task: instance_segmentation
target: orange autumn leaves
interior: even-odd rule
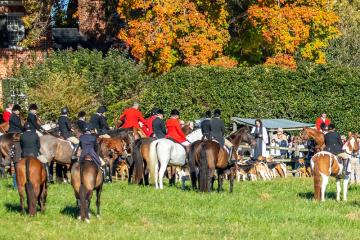
[[[298,50],[302,58],[320,64],[326,63],[324,50],[328,45],[329,41],[340,35],[337,26],[339,19],[334,12],[327,10],[333,7],[329,5],[329,1],[316,0],[304,1],[298,0],[293,1],[277,0],[278,1],[270,0],[265,1],[259,0],[257,5],[252,5],[248,10],[248,14],[249,20],[254,27],[259,31],[263,38],[263,44],[267,51],[271,53],[267,58],[265,64],[271,65],[284,66],[290,68],[296,68],[296,61],[294,56]]]
[[[229,67],[237,66],[237,62],[223,53],[230,39],[229,26],[228,22],[230,18],[228,8],[228,1],[224,0],[119,0],[117,10],[121,19],[127,25],[119,31],[118,36],[129,48],[133,57],[146,65],[149,72],[163,73],[168,71],[177,65],[209,65]],[[326,61],[325,55],[323,51],[327,46],[329,41],[339,34],[336,24],[339,20],[336,14],[332,12],[327,0],[294,0],[290,1],[282,0],[257,0],[247,11],[247,21],[261,34],[261,45],[265,60],[265,64],[281,66],[294,69],[297,64],[295,56],[298,52],[302,58],[320,64]]]
[[[197,10],[201,5],[209,1],[171,0],[120,0],[117,9],[121,19],[127,23],[127,27],[120,30],[117,37],[122,40],[130,47],[132,55],[140,62],[144,62],[149,71],[161,73],[169,71],[173,67],[179,64],[192,65],[215,65],[229,67],[235,66],[237,62],[223,55],[223,50],[230,38],[226,23],[227,13],[224,9],[226,4],[226,0],[220,0],[214,1],[219,10],[218,14],[208,11],[207,6],[203,6],[203,11]]]

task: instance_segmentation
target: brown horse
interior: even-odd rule
[[[341,189],[340,182],[341,178],[344,178],[343,187],[343,200],[347,202],[347,194],[348,182],[350,177],[351,171],[349,168],[349,163],[345,164],[343,163],[347,163],[330,152],[322,151],[315,154],[311,159],[311,167],[313,171],[314,179],[314,198],[317,200],[325,201],[325,193],[328,182],[330,176],[336,177],[337,195],[335,200],[340,201],[340,195]],[[349,133],[348,141],[344,144],[345,153],[348,154],[349,158],[355,153],[359,152],[359,143],[357,140],[357,135],[355,134]]]
[[[213,177],[216,169],[218,173],[218,191],[222,191],[222,183],[223,179],[222,175],[226,169],[230,169],[230,192],[234,191],[233,190],[233,185],[236,174],[235,167],[233,163],[228,163],[229,156],[227,151],[223,148],[216,142],[208,140],[203,141],[197,141],[192,144],[190,149],[189,158],[190,172],[192,184],[193,189],[195,189],[197,180],[196,167],[199,167],[199,190],[203,192],[212,190],[213,184]],[[238,146],[242,143],[246,143],[253,146],[255,143],[255,139],[253,135],[252,136],[249,127],[243,127],[226,138],[233,143],[234,147],[233,146],[232,157],[233,159],[237,159],[237,150]]]
[[[325,143],[324,134],[320,131],[319,130],[307,127],[304,127],[302,133],[301,131],[300,135],[303,140],[306,140],[310,138],[314,140],[317,145],[315,147],[316,150],[319,151],[323,150],[325,147]]]
[[[143,138],[135,141],[134,148],[134,150],[132,154],[133,164],[134,162],[133,170],[129,175],[134,171],[134,181],[136,184],[140,184],[144,183],[145,185],[149,185],[149,172],[147,168],[148,163],[150,158],[149,152],[150,148],[150,144],[155,140],[152,138]]]
[[[84,220],[89,223],[90,221],[90,217],[89,213],[90,209],[90,204],[92,196],[93,190],[96,190],[96,195],[97,217],[100,217],[100,197],[102,189],[103,181],[103,174],[102,172],[92,159],[91,156],[85,156],[84,160],[74,163],[71,168],[71,182],[80,211],[79,219]]]
[[[34,157],[27,157],[20,160],[16,165],[16,179],[20,200],[21,209],[22,213],[25,213],[24,206],[24,187],[26,192],[29,215],[34,217],[36,214],[36,205],[38,201],[42,214],[45,210],[45,206],[47,194],[47,189],[46,172],[42,164],[39,160]]]
[[[126,158],[128,154],[126,148],[127,150],[126,144],[124,140],[118,137],[114,137],[116,138],[100,138],[99,143],[100,148],[99,153],[100,157],[102,157],[109,169],[108,176],[111,183],[112,181],[112,176],[114,167],[114,163],[117,158],[118,160],[118,157]]]

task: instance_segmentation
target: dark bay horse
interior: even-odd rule
[[[228,152],[216,142],[209,140],[197,141],[191,145],[189,156],[189,161],[191,180],[193,189],[195,189],[197,180],[199,180],[199,191],[206,192],[211,190],[213,186],[213,177],[216,169],[217,170],[218,180],[218,191],[222,191],[223,174],[225,170],[230,169],[230,192],[232,192],[236,172],[234,164],[228,161],[229,157]],[[243,127],[231,134],[227,138],[233,145],[232,158],[237,160],[237,149],[242,142],[253,146],[255,143],[255,139],[248,127]],[[199,167],[199,174],[197,174],[196,167]]]
[[[74,163],[71,168],[71,182],[80,211],[79,219],[84,220],[89,223],[90,219],[89,210],[90,212],[90,204],[92,196],[93,190],[96,190],[96,197],[97,217],[100,217],[100,199],[103,183],[103,176],[102,172],[92,159],[91,156],[85,156],[84,160]]]
[[[24,206],[24,187],[26,192],[29,215],[34,217],[36,214],[36,204],[38,203],[40,207],[42,214],[45,210],[45,206],[47,194],[47,185],[46,172],[43,166],[39,160],[34,157],[26,157],[26,158],[19,160],[16,166],[16,178],[18,190],[20,197],[20,201],[21,209],[22,213],[25,213]]]

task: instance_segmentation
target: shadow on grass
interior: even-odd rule
[[[9,212],[19,212],[20,214],[21,210],[20,204],[10,203],[5,203],[5,207],[8,213]]]
[[[71,216],[69,217],[77,218],[79,213],[79,211],[78,207],[74,206],[67,206],[61,210],[60,213],[64,215]]]
[[[309,200],[313,200],[314,198],[314,193],[312,192],[300,192],[302,193],[298,193],[298,197]],[[327,199],[336,199],[336,193],[334,192],[326,192],[325,197]]]

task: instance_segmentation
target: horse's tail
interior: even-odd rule
[[[86,216],[87,203],[86,199],[87,201],[87,192],[85,187],[83,183],[83,171],[84,165],[83,161],[81,161],[79,162],[80,174],[80,186],[79,190],[80,204],[80,214],[81,220],[85,220]]]
[[[206,153],[205,144],[202,144],[201,147],[200,157],[199,176],[199,190],[202,192],[207,192],[208,190],[208,173],[209,175],[208,166],[207,155]]]
[[[196,182],[197,178],[196,174],[195,161],[194,157],[196,144],[191,144],[189,154],[189,159],[190,175],[193,189],[194,188],[196,187]]]
[[[30,216],[34,216],[36,213],[36,198],[34,188],[32,182],[31,184],[30,175],[30,169],[29,171],[30,165],[30,158],[26,158],[25,161],[26,182],[25,187],[26,192],[27,196],[27,200],[29,213]]]
[[[321,177],[319,167],[319,159],[317,156],[314,160],[314,156],[311,160],[313,163],[313,167],[314,185],[314,196],[315,200],[320,200],[321,198]]]
[[[134,164],[134,175],[135,183],[138,185],[143,178],[144,170],[144,162],[143,158],[141,154],[141,148],[142,144],[141,140],[136,140],[134,148],[132,153],[132,157]]]
[[[149,163],[150,181],[151,184],[154,184],[156,179],[155,178],[155,171],[158,171],[157,166],[158,166],[158,162],[157,149],[158,141],[155,141],[150,144],[149,155]]]

